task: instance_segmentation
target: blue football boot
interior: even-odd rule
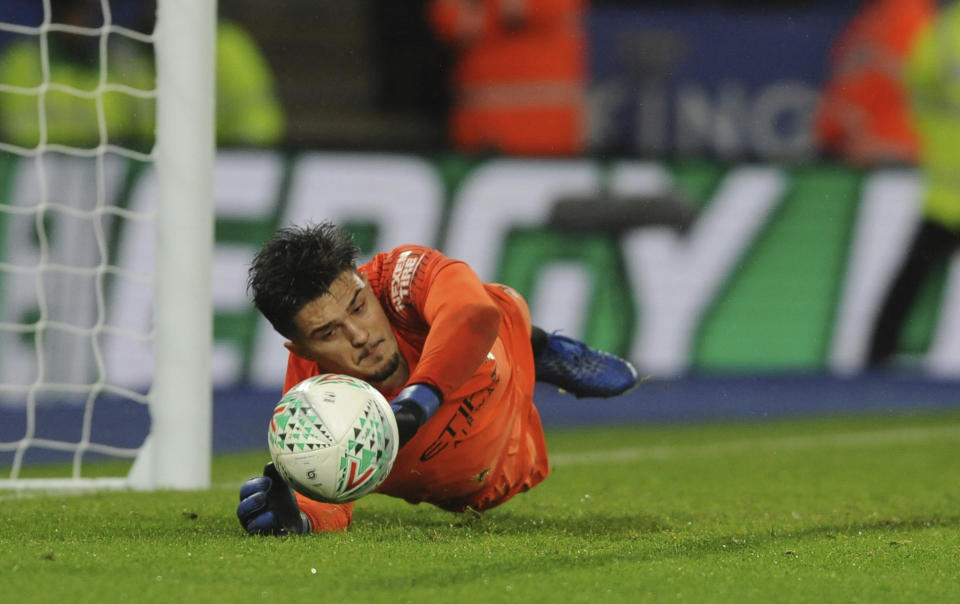
[[[536,380],[551,384],[578,397],[611,397],[624,393],[637,385],[637,372],[629,362],[608,353],[592,349],[582,342],[553,333],[548,336],[547,343],[535,360]]]

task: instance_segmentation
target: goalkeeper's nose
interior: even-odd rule
[[[354,320],[348,320],[343,323],[342,328],[348,340],[356,348],[360,348],[364,346],[369,342],[370,336],[370,331],[358,321]]]

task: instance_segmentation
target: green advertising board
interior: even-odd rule
[[[920,183],[912,170],[857,171],[828,164],[724,164],[700,161],[650,162],[627,159],[526,160],[364,153],[225,151],[218,154],[215,178],[216,248],[214,256],[215,380],[217,384],[282,382],[284,352],[278,338],[250,305],[245,289],[246,264],[259,245],[280,225],[332,219],[353,231],[364,254],[404,243],[428,244],[469,263],[482,279],[510,284],[528,298],[536,324],[583,338],[595,346],[631,357],[645,373],[674,376],[690,372],[861,370],[874,315],[916,223]],[[152,213],[156,180],[150,168],[133,161],[113,157],[98,171],[82,158],[48,156],[45,160],[1,158],[0,165],[0,301],[5,325],[28,325],[38,316],[38,281],[46,293],[67,291],[50,284],[63,276],[56,267],[75,258],[94,280],[98,262],[117,267],[105,279],[102,311],[91,284],[70,285],[70,304],[51,303],[64,320],[94,325],[98,313],[149,333],[150,317],[142,288],[117,275],[150,273],[152,238],[143,236],[143,219]],[[953,305],[947,304],[958,285],[945,266],[929,283],[909,319],[901,350],[930,360],[935,367],[960,375]],[[35,363],[26,330],[0,340],[0,379]],[[106,357],[127,368],[112,371],[133,385],[149,376],[133,365],[141,358],[119,343]],[[81,343],[61,361],[81,373],[94,370]],[[107,250],[86,232],[100,228]]]

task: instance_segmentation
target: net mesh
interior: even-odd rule
[[[25,477],[54,475],[76,481],[89,476],[86,460],[126,459],[114,469],[95,469],[91,472],[123,475],[149,432],[148,402],[152,362],[152,246],[142,242],[153,237],[155,190],[153,138],[156,92],[152,58],[153,34],[116,22],[109,1],[60,3],[43,0],[20,9],[11,4],[0,17],[0,78],[0,464],[0,486],[31,486]],[[57,15],[58,3],[71,9]],[[125,305],[111,303],[124,297]]]

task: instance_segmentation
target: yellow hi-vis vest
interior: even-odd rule
[[[960,2],[955,2],[940,10],[935,19],[920,33],[910,54],[905,76],[907,88],[911,99],[911,111],[920,140],[919,163],[926,181],[924,208],[925,217],[949,228],[960,229]]]
[[[106,89],[97,94],[101,81],[99,53],[96,49],[83,60],[51,45],[48,80],[44,83],[39,39],[29,39],[9,45],[0,56],[0,83],[9,87],[0,92],[0,141],[32,149],[42,143],[93,148],[101,143],[133,145],[140,150],[149,151],[155,133],[155,100],[149,93],[156,87],[153,58],[136,43],[110,39],[107,61]],[[275,93],[272,73],[254,40],[238,25],[221,19],[217,28],[216,61],[216,127],[218,144],[270,146],[281,142],[285,129],[285,118]],[[99,118],[98,95],[103,107],[103,119]],[[45,140],[41,141],[41,132],[46,130]]]

